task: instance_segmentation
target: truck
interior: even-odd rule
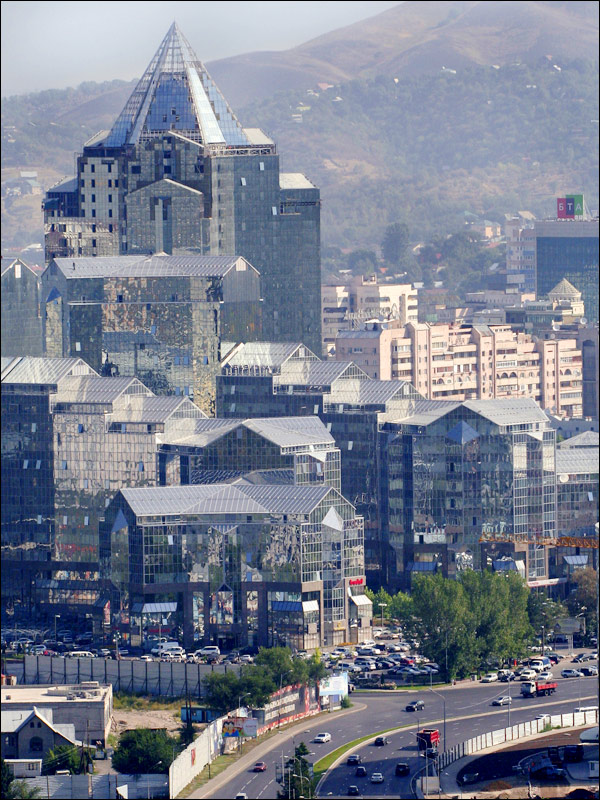
[[[534,697],[553,694],[557,688],[557,682],[538,681],[532,680],[521,683],[521,693],[523,697]]]
[[[417,732],[417,744],[420,751],[438,747],[440,740],[440,734],[438,729],[423,729]]]

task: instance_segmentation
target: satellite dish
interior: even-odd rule
[[[586,317],[581,317],[579,321],[579,322],[581,325],[585,325],[589,322],[588,321]]]
[[[560,329],[560,324],[557,322],[553,322],[552,325],[552,330],[555,331],[559,331]]]

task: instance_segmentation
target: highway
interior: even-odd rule
[[[352,699],[356,706],[367,706],[363,710],[341,716],[335,713],[320,716],[311,727],[280,746],[275,738],[271,750],[256,757],[267,762],[267,769],[263,774],[245,770],[213,793],[204,796],[215,798],[232,798],[243,791],[251,800],[277,798],[276,768],[293,754],[295,746],[304,740],[311,752],[310,761],[316,761],[347,742],[385,729],[408,724],[410,728],[388,735],[391,741],[384,748],[366,744],[351,750],[361,755],[368,774],[366,778],[355,778],[355,768],[346,766],[345,759],[329,773],[320,788],[319,797],[345,797],[350,784],[356,784],[364,797],[411,796],[409,782],[416,769],[425,762],[417,753],[415,734],[416,728],[434,725],[443,737],[443,696],[446,704],[446,734],[449,746],[479,734],[508,726],[508,708],[490,706],[493,698],[509,693],[507,683],[476,684],[439,690],[439,696],[426,690],[389,694],[353,694]],[[510,714],[511,725],[532,719],[539,713],[569,713],[580,704],[597,705],[597,678],[563,679],[559,677],[557,693],[551,697],[521,698],[519,681],[510,685],[510,693],[513,698]],[[414,699],[424,699],[426,709],[417,713],[404,711],[405,704]],[[395,764],[399,761],[409,762],[412,774],[405,778],[395,776]],[[332,740],[326,744],[314,744],[311,739],[320,731],[331,732]],[[386,781],[382,784],[370,784],[370,777],[373,772],[382,772]]]

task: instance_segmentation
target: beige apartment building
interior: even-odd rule
[[[410,382],[426,398],[434,400],[457,400],[511,398],[520,397],[533,398],[545,409],[559,417],[582,417],[582,355],[575,339],[557,339],[539,340],[526,334],[515,331],[508,325],[481,325],[467,326],[421,323],[410,323],[404,326],[393,322],[366,323],[362,330],[339,331],[336,342],[336,359],[352,361],[371,377],[383,380],[397,379]]]
[[[321,290],[322,324],[322,356],[333,356],[335,349],[335,342],[338,331],[352,329],[371,319],[396,320],[402,325],[418,321],[417,289],[410,284],[397,284],[378,281],[377,275],[363,276],[349,276],[346,282],[338,284],[323,284]]]

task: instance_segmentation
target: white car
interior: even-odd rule
[[[538,714],[535,718],[535,720],[541,720],[545,722],[549,722],[551,718],[550,714],[544,713],[540,714]]]
[[[521,681],[529,681],[537,679],[537,671],[530,669],[525,669],[520,672],[519,679]]]
[[[497,673],[488,673],[483,677],[482,682],[483,683],[487,683],[494,682],[498,681],[498,677]]]
[[[384,782],[384,778],[383,774],[379,772],[376,772],[372,774],[371,779],[371,783],[382,783]]]
[[[552,680],[553,678],[553,674],[550,670],[546,670],[541,672],[538,674],[538,679],[541,680]]]
[[[583,673],[581,671],[574,669],[563,669],[560,675],[564,678],[583,677]]]
[[[147,655],[143,655],[140,657],[140,661],[147,662],[152,662],[154,661],[154,657],[151,655],[145,654]]]
[[[331,734],[327,732],[321,732],[316,735],[314,739],[314,743],[327,743],[331,741]]]
[[[512,701],[511,697],[507,695],[508,696],[501,696],[492,701],[492,705],[497,706],[499,706],[510,705]]]

